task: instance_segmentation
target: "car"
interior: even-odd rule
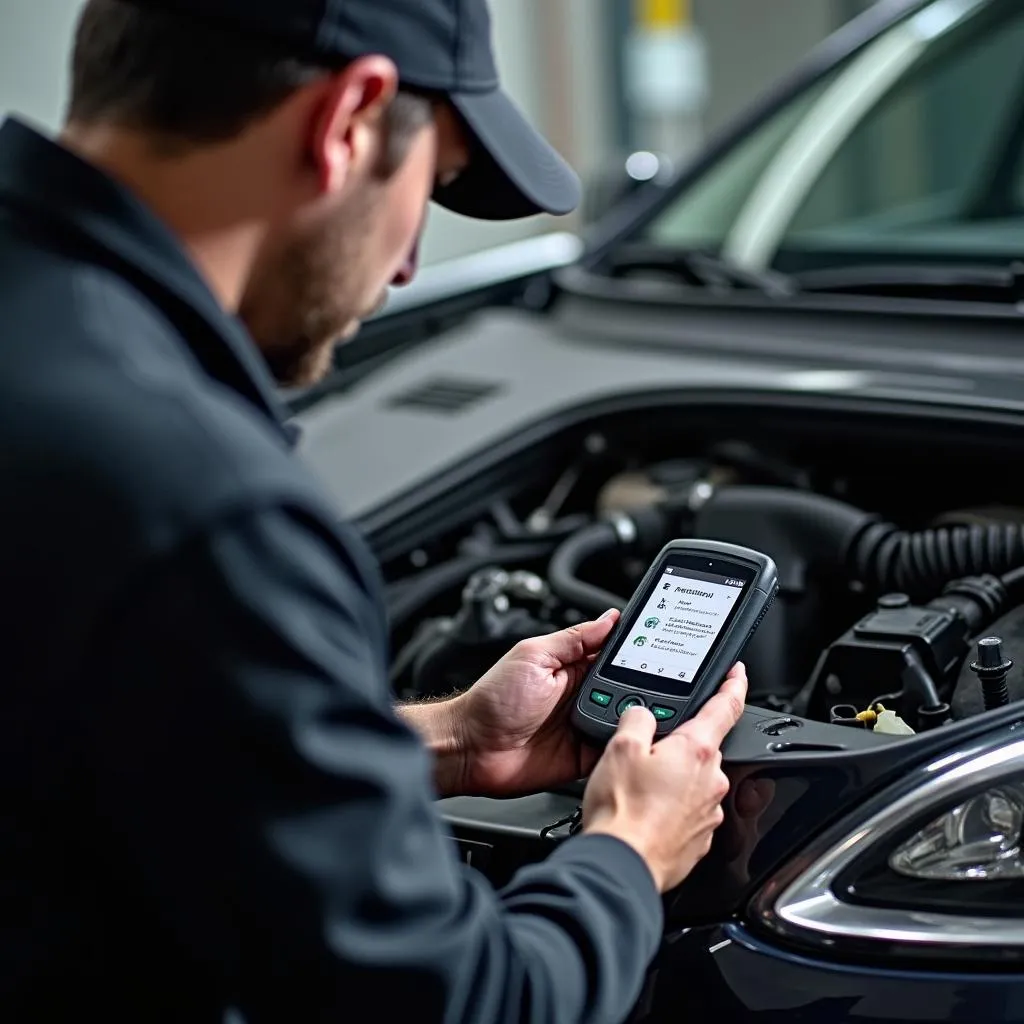
[[[782,591],[747,650],[750,704],[722,749],[732,788],[712,850],[689,879],[665,897],[665,939],[631,1020],[649,1022],[992,1022],[1024,1019],[1024,282],[1024,7],[1013,0],[901,0],[878,3],[832,38],[692,163],[626,190],[581,237],[555,233],[431,270],[366,328],[321,387],[289,396],[308,460],[376,550],[386,579],[396,697],[425,698],[464,689],[517,641],[625,604],[655,552],[671,537],[711,538],[761,549],[777,561]],[[544,858],[578,828],[581,784],[517,799],[451,798],[438,803],[465,861],[501,886],[521,865]]]

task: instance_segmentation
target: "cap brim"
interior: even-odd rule
[[[472,136],[473,150],[469,166],[452,184],[436,191],[434,197],[439,204],[460,214],[480,220],[513,220],[540,214],[566,215],[576,209],[581,201],[580,179],[552,146],[532,127],[509,96],[500,90],[477,94],[461,93],[448,95],[449,100],[467,125]]]

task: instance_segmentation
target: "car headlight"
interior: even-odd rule
[[[976,955],[1019,963],[1024,954],[1024,739],[1012,741],[984,753],[954,755],[926,767],[912,779],[905,780],[896,798],[879,797],[876,809],[860,822],[825,837],[812,863],[793,868],[767,887],[753,906],[757,921],[797,942],[860,953]]]
[[[960,804],[936,818],[896,849],[887,860],[891,869],[910,878],[938,881],[987,881],[1024,878],[1021,844],[1024,831],[1024,782],[1019,781],[990,789]]]

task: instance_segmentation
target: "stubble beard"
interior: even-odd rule
[[[365,320],[384,310],[390,293],[386,286],[366,309],[360,293],[360,265],[385,198],[372,190],[352,199],[308,237],[294,240],[256,283],[255,300],[243,300],[239,313],[263,354],[273,376],[283,387],[313,386],[331,372],[336,348],[355,337]],[[385,147],[375,174],[376,184],[384,185],[391,178],[402,162],[402,155]]]
[[[377,312],[387,300],[387,289],[366,310],[360,309],[360,255],[369,232],[372,210],[364,208],[356,223],[341,210],[314,234],[292,242],[269,266],[242,304],[240,312],[276,381],[284,387],[312,386],[331,372],[337,346],[355,337],[363,320]]]

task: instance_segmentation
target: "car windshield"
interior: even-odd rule
[[[1019,0],[933,0],[894,26],[776,112],[692,183],[646,228],[644,241],[667,250],[711,250],[746,269],[795,273],[868,264],[1007,264],[1024,254],[1024,5]]]

